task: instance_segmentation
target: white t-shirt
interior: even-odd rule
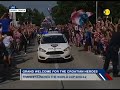
[[[3,39],[3,43],[5,44],[5,47],[9,47],[12,40],[11,36],[7,36]]]
[[[2,32],[2,26],[0,29],[0,32]]]
[[[75,26],[75,29],[76,31],[79,30],[78,26]]]

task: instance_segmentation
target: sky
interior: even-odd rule
[[[47,9],[48,7],[51,8],[57,5],[56,2],[57,1],[0,1],[0,4],[2,4],[7,7],[11,6],[9,5],[14,5],[18,8],[21,9],[30,8],[34,9],[35,8],[39,10],[39,11],[44,13],[46,15],[44,16],[49,16],[49,13]]]

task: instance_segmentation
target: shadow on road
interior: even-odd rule
[[[37,52],[37,50],[31,50],[27,51],[28,54],[31,53]]]
[[[1,64],[0,62],[0,84],[5,83],[7,81],[13,81],[20,80],[20,68],[17,68],[17,65],[21,63],[23,63],[31,59],[33,59],[32,55],[31,57],[28,57],[29,53],[32,53],[38,51],[33,49],[35,48],[32,46],[35,46],[35,42],[34,44],[35,41],[30,42],[32,43],[27,47],[28,54],[27,52],[28,55],[26,55],[24,54],[24,50],[19,51],[21,52],[15,53],[13,55],[14,58],[13,58],[11,67],[7,66],[8,67],[4,67],[3,63]]]
[[[33,49],[33,47],[27,47],[27,49]]]
[[[16,64],[20,64],[25,62],[33,58],[34,57],[29,57],[28,59],[27,55],[22,54],[24,55],[20,54],[22,55],[16,55],[13,60],[14,63]]]
[[[13,81],[20,80],[20,72],[19,74],[20,68],[17,68],[17,65],[25,62],[31,59],[33,59],[33,57],[27,57],[27,55],[21,54],[24,52],[20,52],[22,53],[14,54],[13,57],[14,57],[12,61],[12,65],[13,66],[9,67],[10,66],[4,67],[3,63],[1,64],[0,65],[0,84],[1,84],[7,81]],[[31,52],[29,49],[27,50]]]
[[[0,68],[2,69],[0,72],[1,73],[0,76],[0,83],[2,83],[9,80],[16,81],[16,80],[20,80],[20,76],[19,71],[20,69],[15,66],[11,66],[13,67]]]
[[[85,49],[81,49],[77,51],[80,51],[78,52],[87,51]]]
[[[18,54],[14,54],[13,57],[15,58],[13,58],[11,67],[10,68],[7,64],[7,68],[6,66],[5,68],[3,64],[0,64],[0,83],[2,83],[6,81],[11,81],[12,80],[13,81],[20,80],[20,76],[19,71],[21,69],[17,68],[17,64],[23,63],[30,59],[31,58],[25,59],[25,55],[23,55],[20,53]]]

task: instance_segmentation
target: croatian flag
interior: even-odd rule
[[[93,15],[93,13],[91,12],[85,12],[82,8],[81,10],[75,11],[71,14],[71,17],[72,23],[79,25],[82,27],[87,21],[89,17]]]
[[[78,17],[79,13],[76,11],[74,11],[71,15],[71,17],[72,23],[76,24],[76,21]]]
[[[89,17],[93,15],[93,13],[91,12],[86,12],[86,13],[88,16]]]

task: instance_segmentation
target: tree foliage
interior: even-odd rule
[[[96,1],[67,1],[61,2],[63,1],[57,1],[57,5],[52,8],[52,16],[56,24],[65,24],[69,22],[70,20],[71,13],[73,12],[76,7],[76,10],[83,9],[86,11],[89,11],[94,13],[94,15],[90,18],[91,22],[94,22],[95,24],[96,19],[95,21],[96,13]],[[99,16],[101,17],[105,16],[103,13],[104,9],[105,9],[107,8],[111,10],[111,14],[110,15],[113,19],[113,20],[115,23],[117,19],[120,18],[120,8],[119,10],[120,6],[120,1],[115,1],[117,2],[111,1],[98,1],[98,10],[97,14],[98,12],[98,18]]]
[[[0,5],[0,18],[5,12],[9,12],[8,11],[7,7],[6,7],[1,4]]]
[[[112,17],[114,23],[117,23],[119,18],[120,18],[120,8],[119,10],[120,6],[120,1],[107,1],[109,2],[105,1],[107,2],[100,1],[98,2],[99,16],[104,16],[103,11],[105,9],[110,9],[110,13],[111,12],[109,16]],[[100,8],[101,7],[103,8]]]
[[[45,17],[44,13],[43,12],[39,12],[35,7],[33,10],[31,8],[27,8],[26,11],[27,12],[17,12],[16,15],[16,19],[22,24],[24,22],[29,21],[30,22],[31,21],[38,26],[40,26],[41,23]],[[1,4],[0,5],[0,18],[4,13],[8,13],[9,9],[8,11],[8,8]]]
[[[25,21],[31,22],[37,25],[38,26],[40,26],[41,23],[45,17],[44,13],[42,11],[41,13],[35,8],[32,10],[31,8],[27,8],[25,13],[17,13],[17,17],[21,23]]]
[[[67,1],[61,2],[63,1],[57,1],[57,6],[53,7],[52,10],[52,16],[56,24],[65,24],[69,22],[70,22],[70,17],[72,12],[76,9],[76,10],[83,9],[86,11],[93,11],[91,12],[95,13],[95,1]]]

